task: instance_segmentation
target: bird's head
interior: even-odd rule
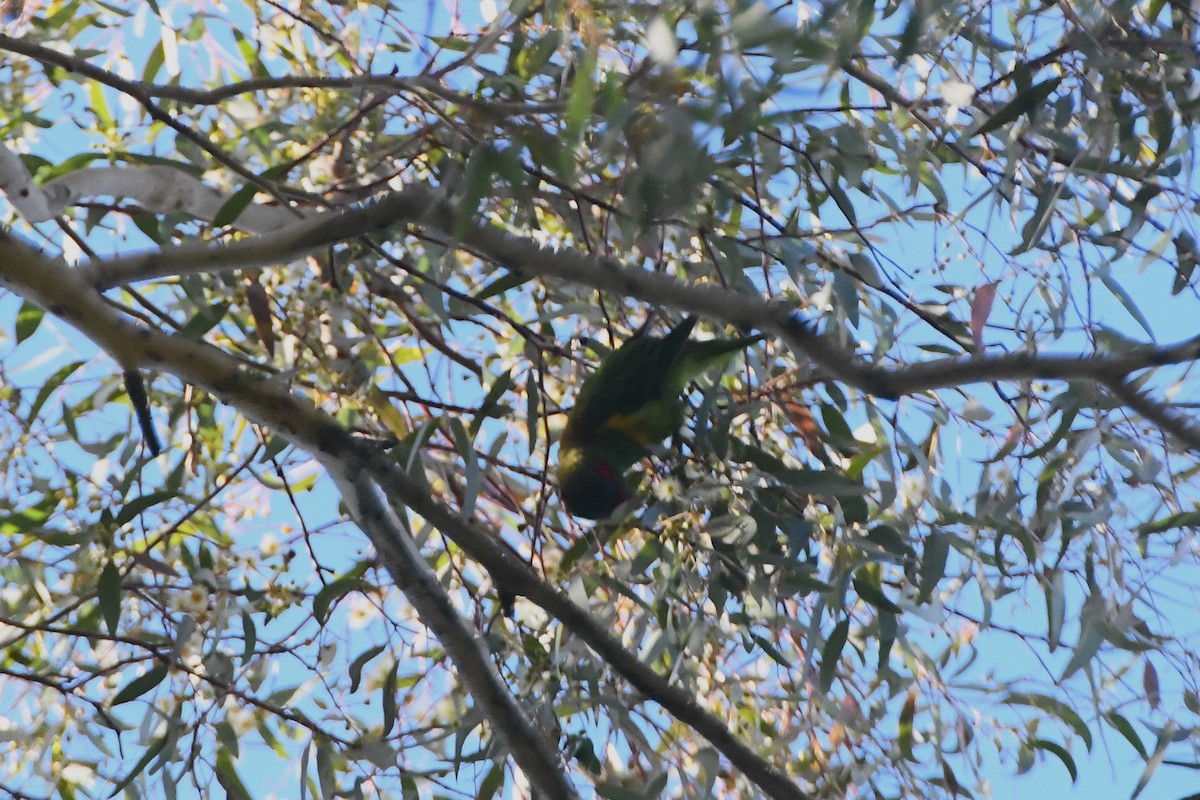
[[[560,495],[567,510],[574,516],[595,520],[607,518],[622,503],[630,498],[630,494],[621,477],[601,452],[587,447],[568,447],[560,450],[558,479]]]

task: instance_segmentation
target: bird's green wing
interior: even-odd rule
[[[680,393],[688,383],[709,370],[726,364],[732,355],[766,338],[762,334],[734,339],[718,339],[702,341],[688,341],[674,368],[674,373],[671,377],[676,386],[676,393]]]
[[[664,337],[643,334],[630,338],[604,360],[594,373],[585,380],[568,419],[568,425],[574,435],[585,442],[615,420],[624,419],[643,411],[649,406],[672,398],[672,374],[688,343],[688,337],[697,319],[689,316]]]

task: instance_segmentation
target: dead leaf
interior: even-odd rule
[[[970,326],[974,343],[976,348],[976,355],[982,355],[984,350],[983,335],[983,330],[992,309],[997,290],[998,282],[992,282],[978,288],[972,301],[971,306]]]
[[[256,333],[259,339],[267,350],[269,355],[273,357],[275,352],[275,336],[269,298],[265,289],[256,278],[251,277],[247,289],[247,302],[256,325]]]
[[[1146,699],[1149,705],[1152,710],[1157,710],[1161,700],[1160,685],[1156,669],[1151,661],[1146,660],[1144,664],[1143,679],[1143,687]]]

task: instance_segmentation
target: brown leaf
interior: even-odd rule
[[[815,454],[823,452],[823,440],[822,431],[816,423],[808,407],[798,402],[789,394],[785,393],[780,396],[778,400],[780,406],[785,414],[792,423],[809,451]]]
[[[247,302],[256,325],[256,334],[267,350],[269,355],[273,357],[275,352],[275,336],[269,298],[265,288],[255,279],[251,277],[247,289]]]
[[[915,688],[910,690],[902,707],[899,719],[898,743],[901,754],[908,761],[916,762],[913,752],[914,731],[913,724],[916,706],[917,694]]]
[[[1143,687],[1146,699],[1151,709],[1156,710],[1159,705],[1161,700],[1159,680],[1156,669],[1151,661],[1146,660],[1144,664],[1143,679]]]
[[[998,283],[993,281],[978,288],[972,301],[971,306],[970,326],[977,353],[981,355],[984,349],[983,336],[983,330],[991,311],[996,294]]]
[[[843,697],[838,710],[838,717],[839,721],[848,725],[852,725],[856,726],[865,722],[860,706],[856,699],[849,695]]]
[[[829,733],[829,745],[832,750],[836,750],[846,739],[846,731],[841,722],[834,724]]]

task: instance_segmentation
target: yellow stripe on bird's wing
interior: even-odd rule
[[[614,415],[608,418],[600,427],[600,431],[609,431],[618,433],[642,446],[648,446],[655,443],[650,440],[643,421],[635,412],[634,414]]]

